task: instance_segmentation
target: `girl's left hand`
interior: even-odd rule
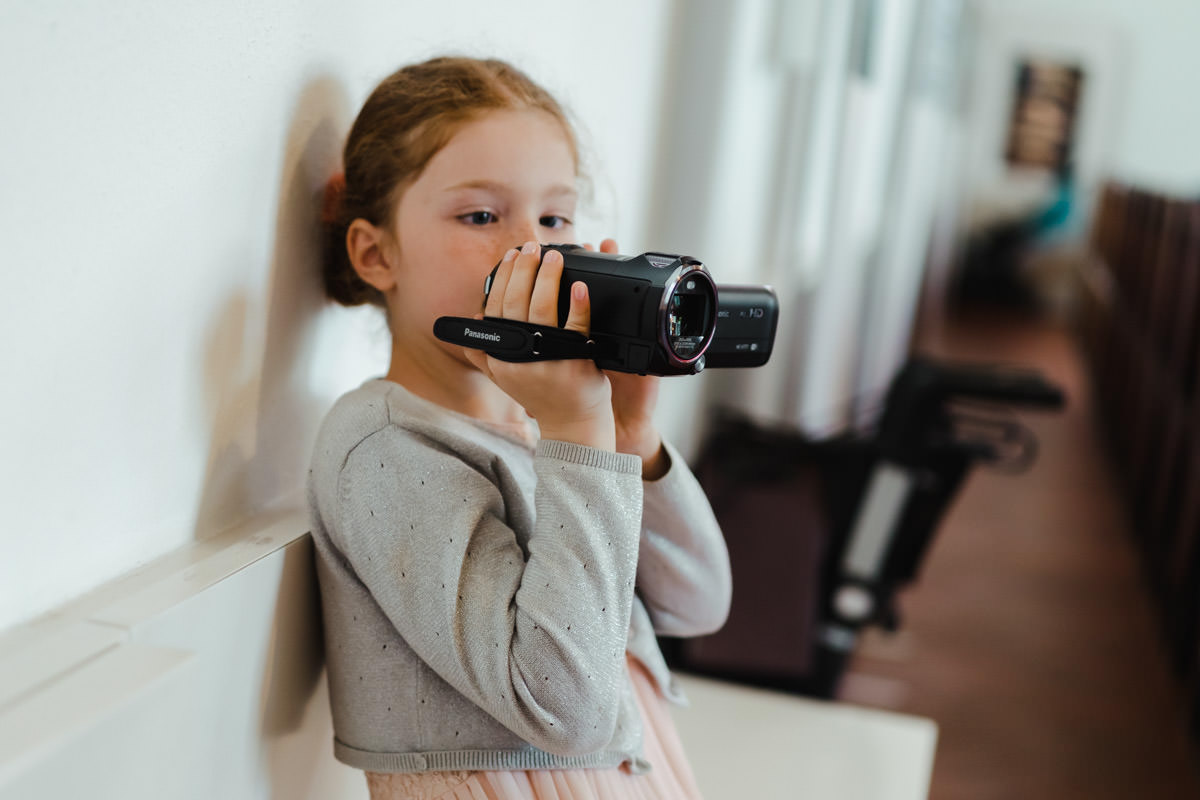
[[[615,425],[617,451],[639,455],[643,464],[643,480],[654,480],[663,476],[669,467],[669,461],[662,444],[662,439],[652,419],[658,396],[660,378],[656,376],[644,376],[628,373],[605,370],[612,388],[612,403]],[[600,251],[606,253],[619,253],[615,240],[609,238],[601,242]],[[595,250],[591,244],[583,244],[586,250]]]

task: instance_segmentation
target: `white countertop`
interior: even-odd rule
[[[705,800],[790,800],[802,798],[806,800],[914,800],[927,798],[937,737],[936,724],[930,719],[817,700],[682,674],[676,675],[692,706],[672,711]]]

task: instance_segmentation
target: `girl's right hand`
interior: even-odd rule
[[[574,359],[512,363],[490,357],[484,351],[467,348],[466,355],[470,362],[524,408],[538,422],[541,438],[565,441],[615,451],[615,429],[611,398],[611,386],[606,375],[590,359]],[[556,327],[559,290],[564,260],[559,252],[551,250],[539,261],[540,246],[535,242],[527,242],[520,251],[511,250],[506,253],[494,278],[485,308],[485,315]],[[586,284],[577,281],[571,288],[569,313],[564,328],[588,335],[590,328],[590,305]]]

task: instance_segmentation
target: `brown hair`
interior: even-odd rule
[[[355,271],[347,253],[346,238],[350,223],[358,217],[380,227],[387,225],[403,190],[415,180],[435,154],[445,146],[462,125],[491,110],[530,109],[546,111],[562,124],[571,151],[578,165],[578,144],[564,110],[547,91],[509,63],[493,59],[483,60],[461,57],[440,57],[400,69],[380,83],[369,96],[349,132],[343,154],[344,173],[331,179],[326,188],[322,219],[324,237],[322,267],[326,296],[348,307],[368,303],[387,308],[383,293],[363,281]]]

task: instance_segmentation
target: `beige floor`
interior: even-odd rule
[[[1069,392],[1069,408],[1058,415],[1022,415],[1041,441],[1040,457],[1030,473],[1014,477],[976,469],[955,502],[934,543],[919,581],[903,595],[901,633],[867,637],[846,681],[843,699],[930,717],[940,726],[930,797],[940,800],[1008,798],[1200,798],[1196,764],[1185,730],[1183,695],[1172,675],[1131,538],[1123,504],[1094,425],[1091,400],[1080,357],[1068,333],[1055,325],[994,316],[942,325],[922,336],[921,351],[962,359],[1017,362],[1037,366]]]

